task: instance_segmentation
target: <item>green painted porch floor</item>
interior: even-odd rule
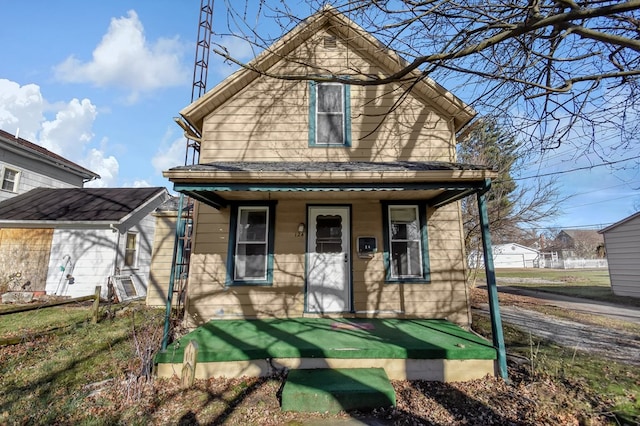
[[[414,319],[295,318],[283,319],[213,320],[201,326],[169,345],[166,350],[156,355],[156,363],[182,363],[185,348],[192,339],[198,343],[197,362],[213,362],[236,361],[276,358],[331,358],[354,359],[386,358],[393,359],[443,359],[456,360],[479,359],[489,360],[496,359],[496,352],[491,343],[446,320]]]

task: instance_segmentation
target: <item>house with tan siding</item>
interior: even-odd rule
[[[611,284],[612,290],[615,295],[640,298],[640,211],[605,228],[600,231],[604,238]]]
[[[456,163],[456,134],[472,120],[476,112],[427,76],[415,82],[380,85],[345,84],[353,74],[382,77],[394,74],[406,63],[355,23],[328,6],[298,25],[244,68],[240,69],[180,112],[180,123],[189,138],[199,143],[199,164],[167,169],[163,175],[173,183],[174,190],[195,200],[189,274],[184,303],[184,325],[193,329],[214,320],[232,320],[252,318],[438,318],[466,327],[470,325],[470,312],[465,276],[466,261],[459,199],[486,192],[495,173],[487,167]],[[323,74],[345,75],[345,81],[323,81]],[[311,80],[274,78],[301,74],[318,77]]]

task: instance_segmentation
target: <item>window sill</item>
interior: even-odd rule
[[[254,287],[258,287],[273,286],[273,282],[261,281],[232,281],[234,282],[229,282],[225,283],[225,287],[244,287],[249,286]]]
[[[385,284],[431,284],[431,280],[428,278],[400,278],[398,279],[389,279],[385,280]]]

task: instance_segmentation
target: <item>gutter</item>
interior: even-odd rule
[[[47,163],[60,169],[63,169],[83,178],[83,182],[86,183],[101,178],[98,174],[83,168],[86,172],[78,168],[72,166],[71,164],[58,161],[42,153],[35,151],[28,147],[19,144],[17,145],[13,142],[4,138],[1,140],[7,144],[6,148],[7,150],[24,157]]]

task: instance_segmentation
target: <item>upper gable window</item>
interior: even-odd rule
[[[2,173],[2,190],[13,192],[17,192],[19,172],[15,170],[5,167]]]
[[[312,146],[351,146],[350,101],[349,86],[338,83],[322,83],[310,82],[310,125],[309,144]]]

